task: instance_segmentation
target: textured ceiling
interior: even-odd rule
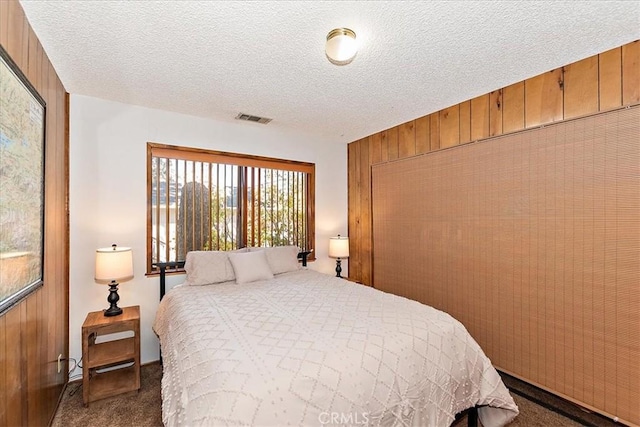
[[[313,133],[337,142],[348,142],[524,79],[640,38],[640,1],[521,1],[517,2],[463,1],[370,2],[366,1],[253,1],[21,1],[26,14],[68,92],[231,122],[238,112],[274,118],[268,126]],[[344,66],[332,65],[323,54],[326,34],[335,27],[347,27],[356,31],[360,49],[352,64]],[[245,126],[265,126],[248,122]]]

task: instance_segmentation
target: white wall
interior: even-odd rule
[[[146,142],[154,142],[312,162],[316,164],[316,261],[309,267],[330,274],[334,272],[335,261],[327,257],[329,237],[338,234],[347,235],[347,146],[343,144],[267,125],[236,121],[222,122],[71,94],[70,103],[70,297],[69,317],[70,357],[81,358],[81,326],[88,312],[107,308],[108,287],[94,283],[95,249],[116,244],[133,248],[135,278],[119,286],[120,306],[141,305],[141,350],[143,363],[158,360],[158,341],[151,328],[159,300],[159,278],[145,277],[146,225]],[[178,282],[184,276],[173,276],[171,282]]]

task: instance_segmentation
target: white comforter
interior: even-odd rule
[[[272,280],[240,285],[230,283],[201,286],[179,286],[170,291],[160,304],[154,327],[161,341],[164,369],[162,384],[164,424],[168,426],[233,425],[274,426],[298,425],[449,426],[458,412],[475,405],[489,405],[479,409],[480,420],[487,427],[505,425],[517,415],[518,409],[490,361],[461,324],[446,313],[410,300],[309,270],[281,274]]]

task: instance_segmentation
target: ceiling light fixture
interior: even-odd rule
[[[351,63],[357,52],[356,34],[353,30],[346,28],[338,28],[330,31],[327,36],[326,46],[325,49],[326,55],[330,62],[336,65],[345,65]]]

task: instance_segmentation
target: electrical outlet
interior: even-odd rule
[[[60,373],[61,371],[62,365],[61,363],[63,356],[62,354],[59,354],[57,362],[57,373]]]

